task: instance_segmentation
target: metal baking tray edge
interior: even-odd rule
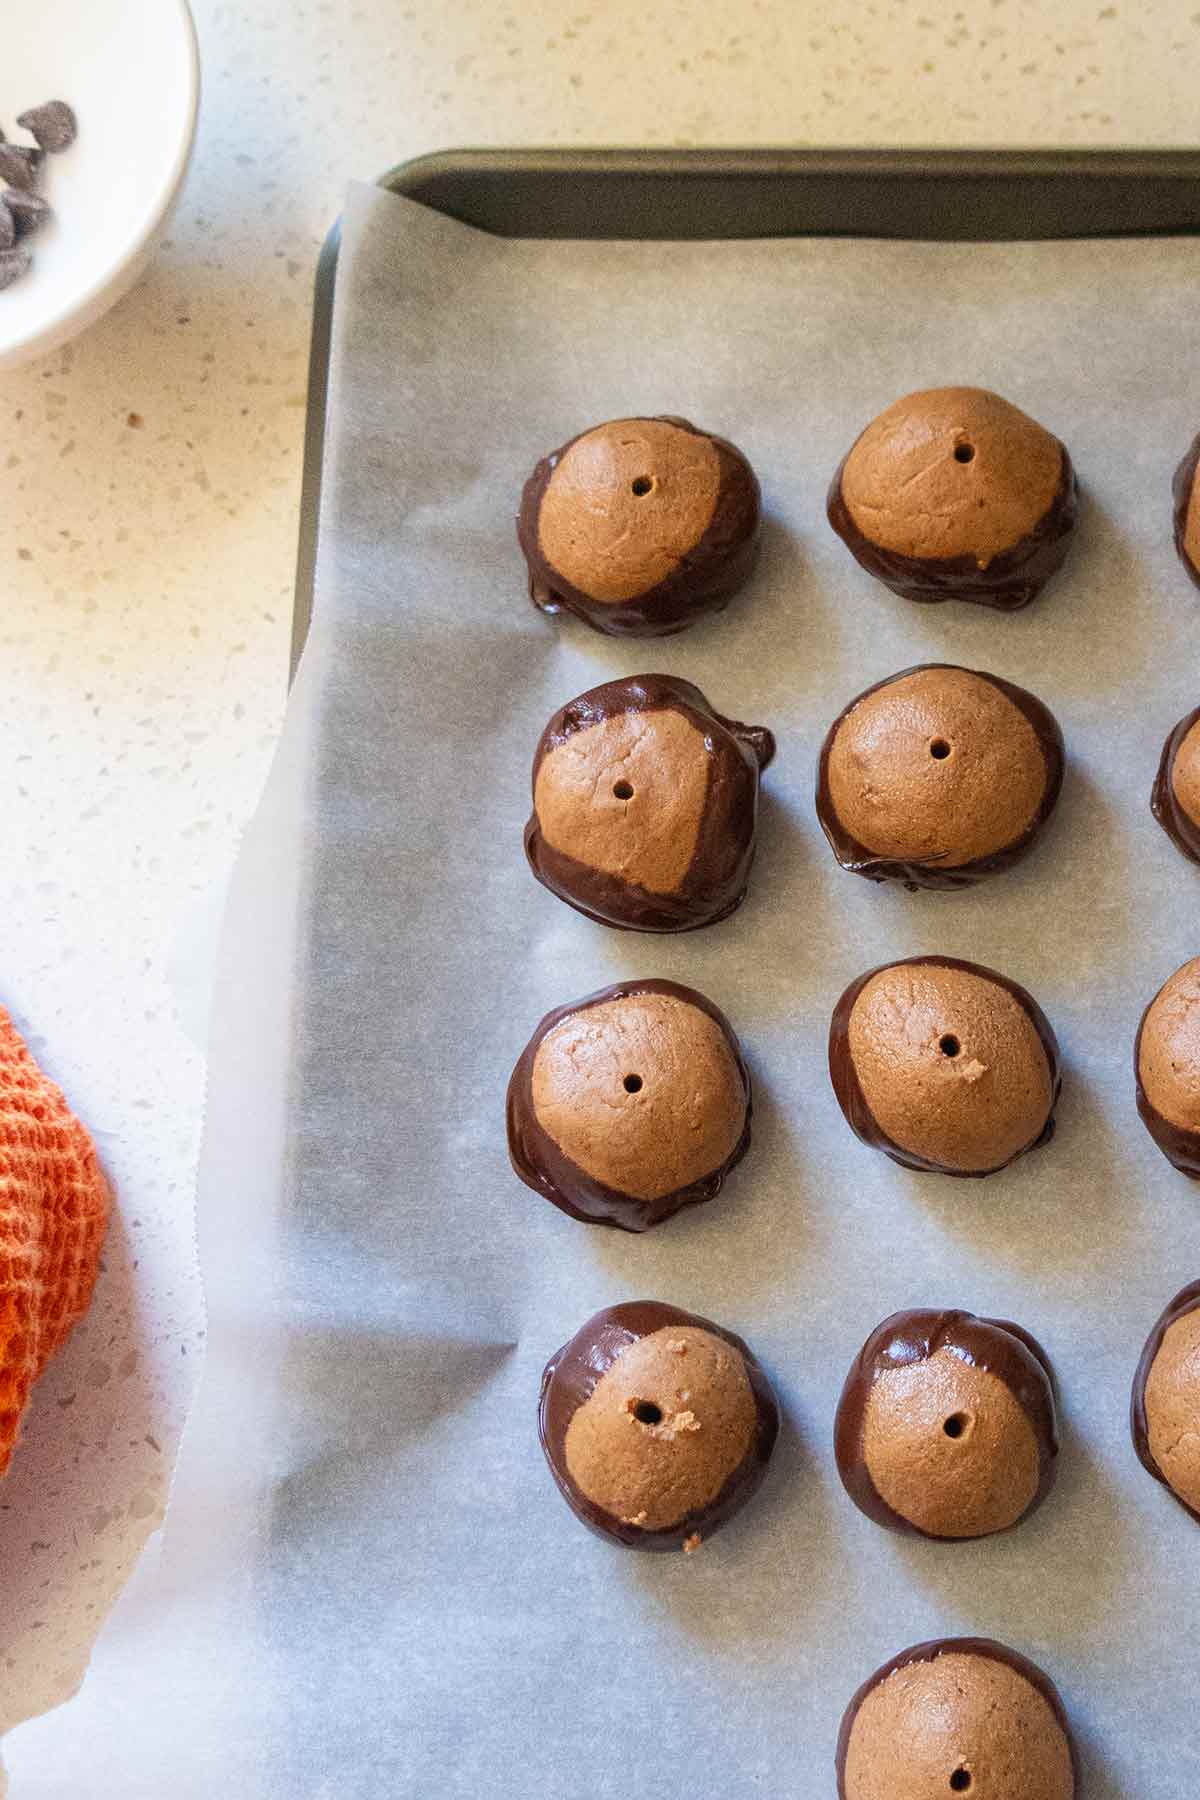
[[[447,150],[400,164],[379,179],[381,186],[477,228],[503,236],[690,239],[813,235],[976,240],[1167,235],[1200,233],[1200,151],[544,150]],[[336,223],[322,247],[316,271],[291,659],[293,677],[309,628],[317,547],[329,351],[340,229]]]

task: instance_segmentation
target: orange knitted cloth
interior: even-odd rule
[[[0,1478],[6,1473],[33,1384],[89,1306],[111,1205],[109,1191],[88,1132],[70,1110],[60,1089],[40,1070],[6,1011],[0,1006]]]

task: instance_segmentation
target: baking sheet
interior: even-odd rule
[[[177,1478],[161,1574],[119,1611],[52,1765],[155,1795],[166,1752],[178,1795],[307,1796],[776,1797],[831,1793],[836,1723],[857,1682],[895,1649],[940,1632],[994,1634],[1034,1657],[1058,1680],[1080,1734],[1089,1800],[1175,1800],[1196,1768],[1194,1610],[1200,1587],[1195,1526],[1136,1465],[1125,1425],[1129,1380],[1150,1322],[1200,1263],[1197,1199],[1137,1124],[1129,1063],[1136,1018],[1155,986],[1195,948],[1196,878],[1149,819],[1148,793],[1162,736],[1195,701],[1196,600],[1170,549],[1169,473],[1194,429],[1196,245],[1187,240],[994,246],[802,241],[665,245],[499,241],[367,187],[349,196],[338,283],[315,623],[267,799],[234,882],[219,980],[200,1218],[210,1316],[209,1363]],[[610,932],[579,917],[531,881],[520,849],[532,748],[550,710],[593,682],[650,668],[690,677],[722,711],[776,730],[751,896],[728,923],[671,941]],[[756,1083],[755,1144],[720,1198],[640,1238],[578,1226],[519,1185],[506,1164],[502,1096],[511,1065],[544,1010],[603,984],[643,973],[685,980],[712,996],[740,1031]],[[776,1383],[787,1424],[761,1495],[695,1558],[636,1556],[593,1539],[559,1501],[536,1444],[535,1405],[542,1362],[595,1307],[637,1295],[673,1299],[746,1335]],[[811,811],[814,760],[826,723],[860,687],[922,659],[987,667],[1040,693],[1063,723],[1071,762],[1057,819],[1019,869],[968,894],[906,896],[837,871]],[[762,476],[768,519],[761,572],[725,615],[667,642],[621,645],[528,608],[511,522],[520,482],[535,457],[589,421],[628,412],[679,411],[741,443]],[[828,474],[863,422],[900,391],[950,380],[994,385],[1067,440],[1087,494],[1069,568],[1026,614],[902,604],[856,569],[823,521]],[[832,1411],[850,1358],[884,1313],[950,1303],[1020,1320],[1048,1346],[1061,1380],[1065,1440],[1057,1491],[1015,1534],[941,1547],[879,1532],[844,1497],[831,1460]],[[937,951],[991,963],[1032,988],[1061,1036],[1067,1075],[1052,1145],[979,1185],[909,1174],[857,1143],[842,1121],[824,1071],[828,1012],[847,980],[873,962]],[[57,1792],[31,1726],[12,1742],[13,1798]]]

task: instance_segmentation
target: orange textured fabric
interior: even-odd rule
[[[88,1132],[71,1111],[61,1091],[39,1068],[6,1011],[0,1006],[0,1478],[6,1473],[34,1382],[86,1310],[91,1298],[110,1209],[109,1191]]]

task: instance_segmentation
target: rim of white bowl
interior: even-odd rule
[[[187,62],[188,98],[178,144],[169,166],[148,207],[138,231],[90,283],[63,306],[18,337],[6,342],[0,338],[0,371],[18,359],[26,360],[38,354],[39,344],[51,351],[68,337],[71,321],[78,316],[85,323],[95,322],[92,308],[108,287],[117,285],[121,273],[144,253],[163,224],[185,176],[195,139],[200,93],[200,64],[198,36],[189,0],[170,0],[179,18]],[[121,295],[114,293],[114,304]]]

